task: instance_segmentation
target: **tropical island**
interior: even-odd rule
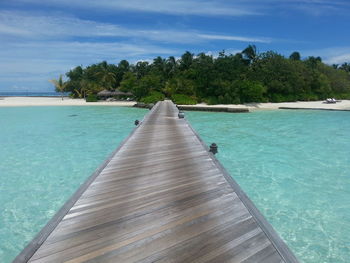
[[[99,92],[104,90],[128,94],[132,93],[136,100],[145,103],[153,103],[166,97],[171,99],[178,104],[189,105],[203,102],[210,105],[221,104],[240,104],[254,102],[283,102],[323,100],[330,97],[335,97],[339,99],[350,99],[350,63],[328,65],[322,62],[322,58],[313,56],[302,59],[299,52],[293,52],[288,58],[273,51],[258,53],[256,46],[250,45],[241,52],[234,54],[228,54],[223,51],[216,57],[210,54],[200,53],[196,55],[187,51],[178,59],[172,56],[168,58],[156,57],[152,62],[142,61],[132,64],[126,60],[121,60],[117,65],[110,64],[105,61],[85,67],[78,66],[66,73],[67,81],[63,82],[61,76],[56,87],[57,91],[69,92],[73,98],[84,98],[88,101],[97,101]]]

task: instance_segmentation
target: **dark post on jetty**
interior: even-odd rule
[[[171,101],[164,101],[156,104],[129,136],[104,163],[76,192],[40,232],[17,257],[13,262],[182,262],[264,262],[268,263],[281,262],[298,262],[294,255],[238,185],[226,171],[214,156],[215,147],[211,151],[202,141],[185,118],[178,118],[179,111]]]

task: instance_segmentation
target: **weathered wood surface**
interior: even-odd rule
[[[17,257],[16,262],[26,261],[33,262],[189,262],[298,262],[293,255],[232,179],[228,179],[226,172],[203,144],[186,120],[177,118],[178,111],[172,102],[165,101],[157,104],[144,121],[115,153],[104,168],[85,185],[76,198],[62,215],[57,217],[58,224],[53,223],[42,232],[41,238],[34,240],[24,252]]]

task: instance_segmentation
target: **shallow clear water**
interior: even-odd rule
[[[327,262],[350,262],[350,112],[310,111],[262,111],[254,113],[242,114],[191,112],[186,112],[186,117],[208,145],[213,142],[217,143],[219,147],[218,158],[233,177],[248,195],[302,262],[314,263]]]
[[[20,96],[23,97],[60,97],[61,95],[61,93],[55,92],[31,92],[27,91],[17,92],[8,92],[0,91],[0,97],[4,96],[5,97],[9,96],[10,97]],[[64,95],[64,96],[68,96],[70,94],[65,92]]]
[[[147,110],[133,108],[93,106],[81,107],[28,107],[0,108],[0,262],[10,262],[35,235],[85,180],[108,156],[131,131],[134,126],[134,119],[142,119]]]

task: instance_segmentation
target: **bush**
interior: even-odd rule
[[[284,97],[282,96],[284,95],[278,94],[274,93],[276,94],[272,94],[270,100],[271,102],[276,103],[284,102],[286,101]]]
[[[263,100],[266,89],[260,82],[254,81],[245,80],[241,81],[240,80],[235,82],[235,86],[236,85],[239,87],[240,93],[240,101],[244,103],[256,102],[260,102]]]
[[[303,101],[315,101],[319,100],[318,96],[317,96],[314,94],[309,93],[307,94],[308,93],[305,93],[298,95],[298,100]]]
[[[289,95],[284,95],[284,98],[286,102],[293,102],[297,101],[297,100],[296,96],[292,94],[287,94]]]
[[[152,91],[149,95],[140,99],[140,102],[147,103],[145,104],[155,103],[159,101],[164,100],[165,97],[164,94],[160,93],[161,92]]]
[[[91,94],[86,97],[86,102],[97,102],[98,100],[96,95],[95,94]]]
[[[197,100],[192,97],[186,95],[180,94],[173,94],[171,97],[174,103],[181,105],[192,105],[197,104]]]
[[[338,94],[334,96],[335,98],[339,99],[343,99],[350,100],[350,94],[343,93],[345,94]]]
[[[311,96],[310,94],[309,100],[312,101],[317,101],[321,99],[317,96],[318,95],[313,94]]]
[[[214,105],[219,104],[218,98],[213,96],[209,97],[202,100],[209,105]]]
[[[287,102],[293,102],[297,101],[298,98],[295,95],[291,94],[284,95],[276,93],[275,93],[270,96],[270,102],[276,103]],[[305,99],[302,100],[310,100],[305,98],[309,98],[308,96],[304,96]]]

